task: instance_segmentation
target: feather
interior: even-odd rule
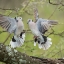
[[[11,48],[14,48],[19,47],[23,45],[25,40],[25,33],[23,33],[22,35],[22,39],[19,35],[19,37],[15,36],[12,36],[15,38],[12,38],[12,41],[11,39],[10,44]]]
[[[13,30],[14,26],[17,26],[16,25],[16,20],[13,18],[5,16],[0,14],[0,26],[7,31],[11,33],[12,32],[16,29]],[[13,31],[11,31],[12,29]],[[15,28],[16,28],[17,27],[15,27]]]
[[[43,50],[45,50],[49,49],[52,44],[51,40],[52,39],[48,37],[46,42],[43,44],[42,45]]]
[[[57,21],[53,20],[48,20],[48,23],[52,25],[57,25],[59,23]]]
[[[36,46],[36,42],[34,42],[34,46]]]

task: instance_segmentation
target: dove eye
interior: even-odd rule
[[[21,19],[21,18],[20,17],[20,19]]]

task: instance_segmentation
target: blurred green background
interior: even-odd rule
[[[48,18],[52,20],[57,20],[59,24],[51,28],[55,31],[56,34],[60,33],[64,31],[64,6],[58,5],[53,5],[49,4],[47,0],[41,0],[43,1],[35,0],[31,0],[28,6],[24,7],[23,7],[19,10],[16,12],[17,11],[7,10],[0,10],[0,14],[3,14],[8,16],[9,14],[10,17],[21,16],[22,16],[26,31],[28,29],[29,29],[27,24],[27,20],[30,19],[36,20],[34,18],[34,9],[33,11],[34,5],[36,5],[37,10],[38,8],[39,17],[46,19],[48,19]],[[27,55],[40,57],[43,58],[55,58],[53,59],[60,58],[64,58],[64,37],[61,37],[60,35],[56,35],[52,34],[48,36],[51,38],[52,38],[52,43],[53,43],[51,47],[47,50],[39,49],[37,44],[36,48],[35,46],[34,48],[34,42],[32,41],[32,42],[30,40],[32,40],[33,40],[33,35],[31,34],[33,33],[26,33],[26,41],[29,41],[30,41],[31,42],[29,42],[25,42],[23,46],[16,49],[19,51],[23,53],[26,53]],[[8,33],[3,33],[1,34],[0,35],[0,42],[3,42],[6,38],[8,35]],[[8,45],[11,39],[13,34],[12,34],[8,40],[5,44]],[[0,26],[0,31],[2,31],[3,30]],[[47,31],[50,32],[51,32],[51,30]],[[28,11],[28,15],[27,12],[26,11]],[[64,36],[64,34],[61,35]],[[32,4],[35,3],[36,3],[36,4]]]

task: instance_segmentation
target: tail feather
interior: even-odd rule
[[[45,50],[49,49],[49,48],[52,44],[51,39],[49,38],[47,38],[47,42],[44,44],[42,44],[42,48]]]
[[[11,49],[12,48],[14,48],[19,47],[23,45],[25,40],[25,34],[22,34],[22,38],[18,37],[15,36],[15,40],[17,41],[13,41],[13,37],[12,40],[10,42]]]
[[[43,44],[39,43],[38,44],[39,49],[41,49],[45,50],[49,49],[52,44],[51,39],[52,38],[47,38],[47,41],[44,43]]]
[[[36,46],[36,43],[38,42],[34,42],[34,46]]]
[[[57,21],[53,20],[49,20],[49,22],[48,20],[49,24],[53,25],[57,25],[59,23]]]
[[[42,49],[43,48],[41,44],[39,43],[38,45],[39,49]]]
[[[18,47],[18,43],[17,42],[13,42],[11,39],[10,44],[11,48],[15,48]]]

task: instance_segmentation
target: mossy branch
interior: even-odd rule
[[[25,54],[20,52],[15,49],[10,48],[10,46],[7,46],[1,43],[0,44],[0,61],[5,63],[8,64],[58,64],[56,63],[63,64],[64,63],[64,59],[53,60],[49,59],[45,59],[31,56],[29,56]]]
[[[42,64],[41,60],[36,59],[29,56],[14,49],[10,48],[10,46],[5,46],[4,44],[0,43],[0,61],[5,63],[8,64],[37,64],[35,63],[40,64]]]

